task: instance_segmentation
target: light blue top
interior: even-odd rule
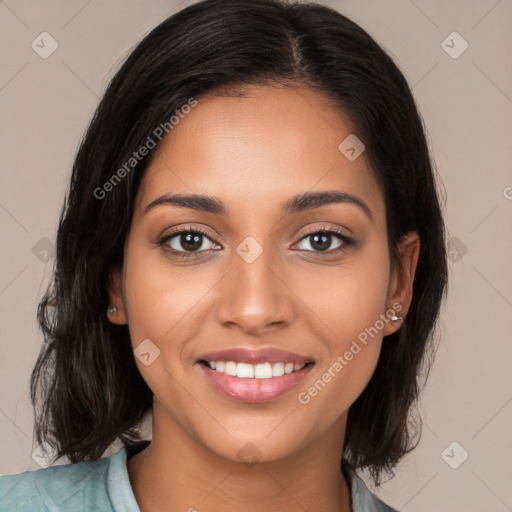
[[[0,476],[0,512],[140,512],[131,487],[126,464],[128,451],[124,448],[112,455],[93,462],[85,462],[55,466],[13,475]],[[398,512],[386,505],[371,493],[361,479],[352,473],[352,489],[353,512]]]

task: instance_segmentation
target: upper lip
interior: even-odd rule
[[[312,361],[312,359],[294,353],[279,349],[270,348],[258,350],[254,350],[239,348],[233,348],[224,350],[206,353],[199,358],[199,361],[222,361],[226,362],[231,361],[252,364],[259,364],[267,362],[271,364],[282,362],[282,363],[305,364]]]

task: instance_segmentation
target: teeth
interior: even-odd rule
[[[225,363],[224,373],[228,375],[235,376],[236,376],[237,372],[237,364],[234,362],[230,361]]]
[[[272,376],[274,377],[278,377],[284,375],[285,371],[284,372],[284,367],[285,367],[283,363],[275,363],[272,367]]]
[[[305,364],[284,363],[280,362],[272,364],[268,362],[260,364],[236,363],[232,361],[228,362],[220,361],[208,361],[207,363],[210,368],[218,372],[241,378],[255,378],[260,379],[278,377],[297,371],[303,368]]]
[[[255,369],[253,365],[249,364],[242,363],[238,363],[236,366],[236,376],[242,378],[254,378],[255,374]]]
[[[269,363],[262,363],[264,364],[260,364],[254,365],[254,375],[255,378],[270,378],[273,376],[272,365]],[[249,365],[249,366],[253,366],[253,365]]]

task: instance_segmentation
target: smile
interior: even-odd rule
[[[300,385],[315,365],[313,358],[308,355],[303,355],[272,347],[256,350],[240,347],[232,347],[227,349],[208,353],[200,355],[196,362],[208,385],[223,396],[232,400],[249,403],[258,403],[267,402],[281,397]]]
[[[250,378],[261,379],[265,379],[279,377],[299,371],[307,365],[305,364],[298,364],[279,362],[272,364],[269,362],[258,364],[250,364],[241,362],[237,363],[233,361],[203,361],[209,368],[223,374],[246,379]]]

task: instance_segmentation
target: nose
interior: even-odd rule
[[[283,269],[283,262],[273,255],[271,250],[264,250],[255,260],[250,263],[234,252],[231,269],[223,280],[218,284],[217,318],[219,322],[225,326],[238,329],[249,335],[256,336],[264,334],[276,329],[281,329],[291,324],[294,316],[293,299],[293,293],[285,281]]]

